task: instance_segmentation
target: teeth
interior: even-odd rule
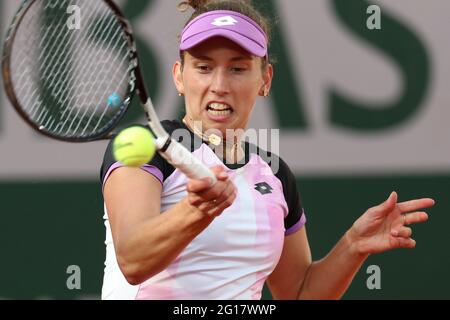
[[[230,109],[222,111],[212,110],[214,109],[208,109],[208,113],[209,113],[215,116],[226,116],[230,114],[231,114],[232,110]]]
[[[230,108],[228,105],[217,103],[212,103],[207,107],[210,109],[212,109],[216,111],[220,111],[231,110],[231,106]]]

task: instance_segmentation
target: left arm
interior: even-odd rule
[[[339,299],[345,292],[359,269],[364,262],[368,255],[362,255],[357,253],[352,245],[347,233],[337,244],[329,254],[320,261],[312,262],[311,256],[305,228],[304,226],[302,229],[295,233],[286,237],[285,242],[280,260],[275,270],[269,277],[267,282],[274,299],[292,300],[299,299]]]
[[[394,191],[385,202],[366,211],[353,225],[325,258],[316,262],[312,262],[311,255],[307,238],[305,228],[285,238],[285,242],[280,260],[275,270],[268,278],[268,285],[275,299],[340,299],[348,288],[359,269],[370,254],[382,252],[397,248],[414,248],[416,243],[411,237],[412,231],[407,225],[426,221],[428,216],[425,212],[415,211],[435,205],[433,199],[423,199],[397,203],[397,195]]]

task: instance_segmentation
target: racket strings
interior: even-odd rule
[[[91,83],[96,83],[96,80],[92,81],[80,82],[78,86],[74,86],[71,93],[76,92],[81,92],[77,95],[68,95],[67,98],[71,100],[63,102],[69,106],[75,103],[79,105],[83,105],[83,102],[77,100],[81,100],[88,99],[96,94],[89,91],[93,87],[88,85]],[[74,123],[76,119],[80,119],[80,124],[83,119],[83,116],[90,110],[86,107],[82,116],[80,118],[80,112],[83,108],[71,108],[67,107],[63,109],[62,116],[66,121],[58,123],[60,130],[56,133],[61,134],[62,130],[67,123],[69,119],[72,119],[70,126],[66,129],[69,131]],[[81,74],[85,74],[88,72],[92,72],[92,74],[96,74],[97,78],[101,74],[101,70],[98,70],[98,66],[92,66],[86,63],[85,64],[77,63],[83,61],[87,59],[88,52],[78,58],[75,64],[79,64],[81,65],[77,72]],[[86,48],[82,49],[81,45],[78,49],[74,51],[75,57],[83,52],[87,52]],[[71,78],[70,79],[66,79],[63,81],[72,81],[75,79]],[[75,111],[77,112],[75,115],[71,114]],[[94,67],[94,69],[90,70],[91,67]]]
[[[133,67],[130,62],[130,52],[127,39],[119,22],[111,10],[103,1],[81,0],[72,1],[50,0],[37,0],[29,9],[23,18],[17,30],[11,54],[11,76],[15,93],[23,110],[32,121],[47,132],[64,137],[86,138],[107,130],[121,116],[127,107],[130,88],[130,77]],[[80,29],[69,29],[67,7],[76,5],[80,10]],[[117,100],[112,104],[109,99],[113,94]]]
[[[80,63],[82,65],[80,74],[85,74],[89,72],[89,68],[94,67],[90,71],[94,78],[79,85],[81,88],[79,98],[87,97],[88,98],[95,96],[100,91],[90,92],[90,88],[86,86],[90,83],[94,83],[96,88],[99,80],[105,76],[100,64],[93,65],[84,64],[84,66]],[[76,123],[76,119],[80,119],[74,130],[77,132],[88,113],[88,111],[91,115],[87,121],[82,134],[84,134],[99,107],[100,103],[95,105],[94,112],[90,112],[90,110],[86,108],[80,117],[80,113],[83,112],[82,108],[71,109],[69,115],[61,128],[66,124],[68,119],[72,119],[68,128],[69,131]],[[115,34],[112,39],[116,39],[116,43],[112,43],[112,48],[109,43],[106,51],[108,55],[105,60],[116,65],[117,63],[117,59],[111,60],[112,53],[114,52],[114,48],[121,39],[122,41],[122,49],[126,48],[126,43],[119,36],[122,30],[116,26]],[[101,32],[100,37],[103,38],[106,32],[109,37],[113,29],[116,18],[110,15],[107,23]],[[81,62],[85,61],[88,57],[88,48],[86,44],[85,46],[79,46],[79,49],[75,52],[74,56],[76,56],[81,52],[81,56],[77,59]],[[106,101],[108,91],[104,91],[102,96],[100,97],[100,101]],[[100,21],[106,18],[105,16],[109,13],[107,9],[99,19]],[[92,40],[92,36],[95,32],[91,32],[89,36],[89,41]],[[77,110],[76,114],[72,116],[73,110]],[[107,108],[104,108],[103,116],[106,112]],[[117,72],[116,72],[113,77],[115,80]],[[100,124],[99,120],[95,128]],[[65,112],[70,109],[65,108]],[[78,64],[77,60],[74,64]],[[101,115],[100,120],[103,118]]]
[[[80,65],[80,67],[76,69],[76,72],[82,75],[89,73],[93,75],[93,79],[88,79],[90,81],[82,82],[72,88],[72,91],[79,92],[81,93],[77,95],[72,94],[65,96],[71,100],[62,102],[66,105],[69,106],[75,103],[78,105],[84,105],[84,101],[77,101],[78,99],[83,100],[89,99],[94,96],[98,92],[91,92],[91,89],[96,87],[89,86],[92,83],[97,84],[102,77],[103,79],[105,75],[101,65],[99,64],[94,65],[82,62],[89,58],[89,51],[86,44],[85,46],[80,46],[73,51],[73,56],[78,57],[74,62],[75,65]],[[69,108],[67,107],[63,109],[62,117],[66,121],[59,123],[60,130],[56,133],[61,134],[63,129],[71,118],[70,124],[66,131],[70,131],[73,125],[78,121],[75,120],[79,119],[78,124],[73,130],[77,131],[84,120],[90,109],[85,107],[84,112],[82,108]],[[102,32],[111,32],[113,26],[114,20],[110,18],[108,24]],[[89,119],[82,134],[84,133],[95,114],[99,104],[97,104]],[[73,72],[72,77],[63,79],[62,81],[68,81],[72,82],[76,76]],[[105,91],[100,99],[101,101],[105,101],[107,92]],[[92,40],[94,32],[91,32],[88,36],[88,42]],[[111,48],[108,48],[109,53],[115,52]],[[126,45],[123,41],[122,47],[125,49]],[[104,115],[108,108],[104,108]],[[116,59],[111,63],[116,64]],[[108,60],[112,57],[108,56],[106,60]],[[120,29],[115,31],[120,33]],[[103,15],[100,19],[104,19]],[[76,115],[72,113],[76,111]]]
[[[97,122],[93,129],[97,128],[104,116],[108,110],[107,108],[101,108],[99,103],[95,105],[94,113],[93,111],[90,116],[87,120],[82,132],[84,134],[88,128],[94,118],[97,118]],[[108,62],[114,65],[121,65],[129,60],[127,55],[117,55],[117,54],[113,57],[114,50],[106,50],[109,51]],[[126,83],[127,78],[127,73],[124,73],[119,67],[112,73],[113,83],[117,78],[120,72],[122,74],[122,78],[119,78],[119,83]],[[106,101],[109,95],[115,90],[104,90],[103,93],[99,99],[99,101]],[[119,44],[118,42],[122,42],[122,47],[119,49],[126,50],[128,45],[123,41],[119,41],[121,38],[117,38],[117,43],[115,43],[113,47],[117,47]],[[101,81],[102,75],[103,77],[102,70],[98,70],[97,76],[94,78],[93,82]],[[75,130],[77,131],[80,127],[81,123],[80,121]],[[123,30],[118,29],[116,34],[120,34]],[[99,109],[103,109],[99,116],[97,116]],[[87,114],[87,109],[83,115],[83,119]]]

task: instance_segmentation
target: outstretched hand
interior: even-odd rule
[[[398,197],[396,192],[392,192],[388,199],[380,205],[368,209],[353,225],[348,233],[351,242],[355,247],[359,253],[364,254],[380,253],[397,248],[414,248],[417,242],[411,238],[412,234],[412,229],[407,226],[417,223],[425,222],[428,218],[428,214],[420,210],[434,206],[435,201],[429,198],[419,199],[398,203],[397,202]]]

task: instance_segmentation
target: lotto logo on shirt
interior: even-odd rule
[[[261,183],[259,183],[255,185],[255,189],[263,195],[272,193],[273,188],[267,183],[265,182]]]

